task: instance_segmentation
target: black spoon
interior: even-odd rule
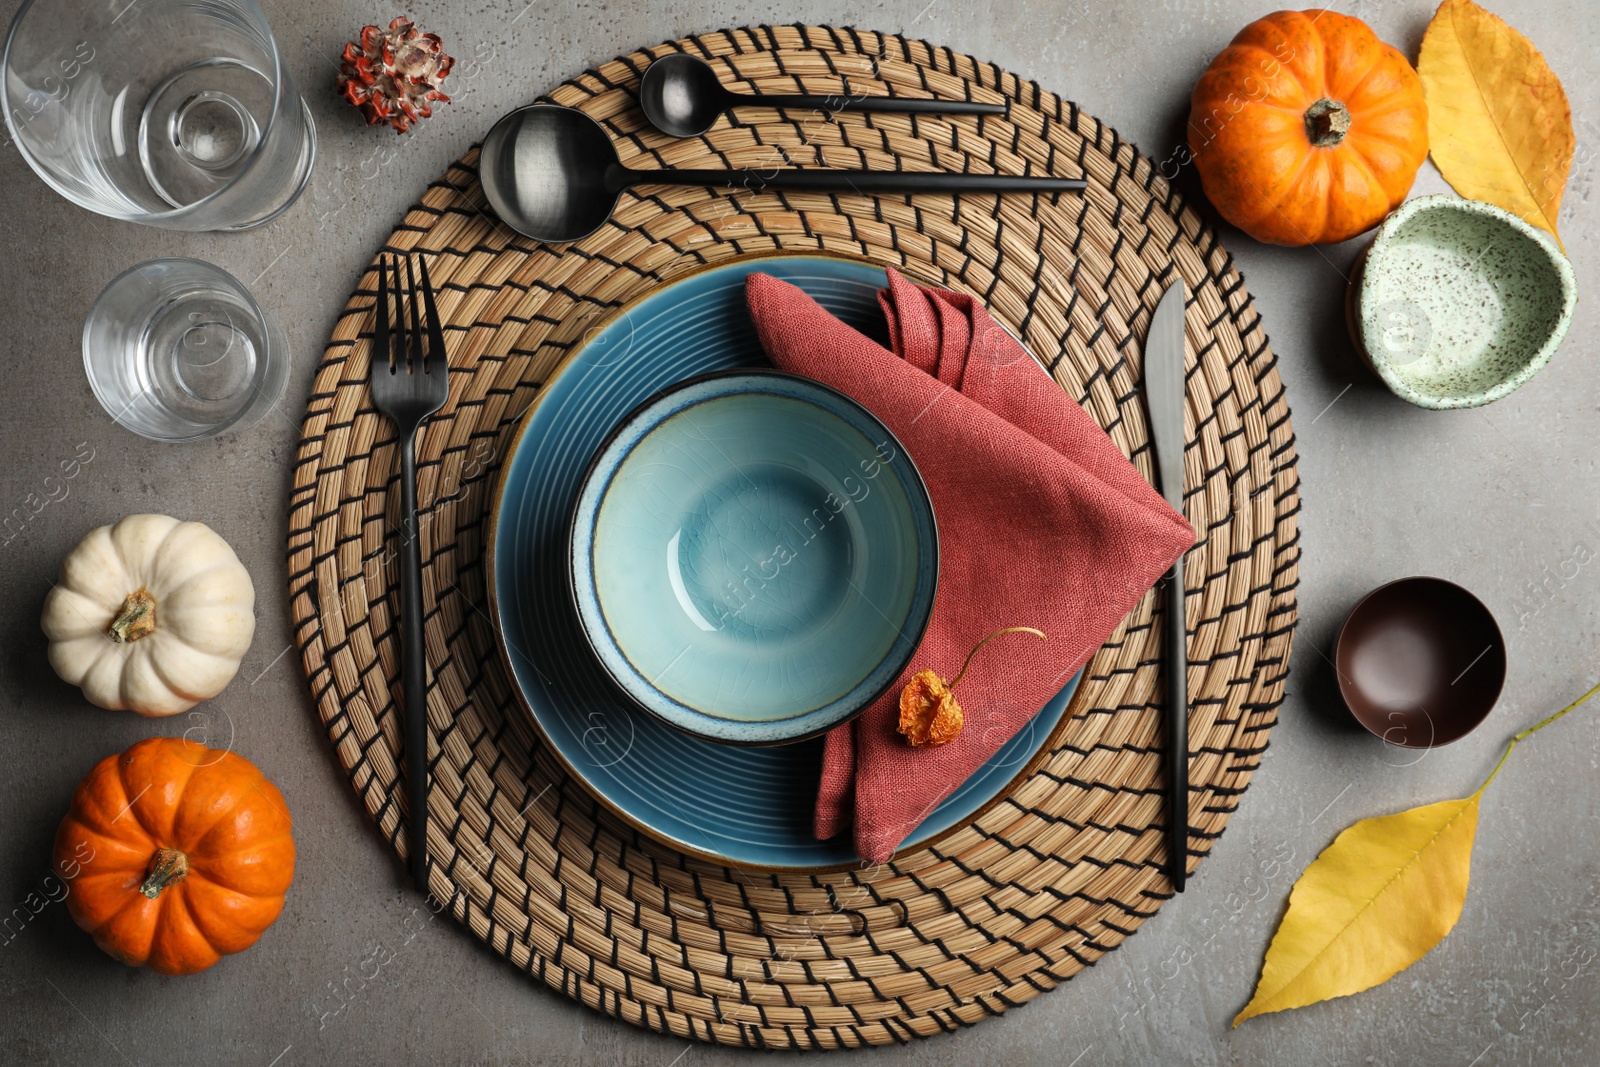
[[[538,241],[551,244],[577,241],[600,228],[611,215],[623,190],[638,184],[664,184],[862,194],[965,193],[1052,193],[1082,191],[1087,182],[1077,179],[927,172],[812,169],[730,170],[632,170],[621,165],[615,147],[600,124],[579,110],[548,104],[534,104],[511,112],[496,123],[482,145],[479,164],[480,180],[489,203],[507,226]]]
[[[638,94],[639,102],[649,122],[660,131],[679,138],[697,136],[709,130],[721,116],[734,107],[749,106],[837,111],[842,110],[884,112],[992,115],[1006,115],[1007,105],[960,101],[874,96],[787,94],[775,95],[736,93],[723,86],[713,68],[703,60],[687,54],[676,53],[654,60],[643,75]]]

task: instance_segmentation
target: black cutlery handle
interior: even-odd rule
[[[427,895],[427,765],[426,666],[423,615],[420,546],[416,492],[415,430],[401,440],[402,548],[400,561],[402,654],[401,661],[404,705],[406,768],[409,808],[409,859],[414,886]]]
[[[1174,893],[1182,892],[1186,884],[1189,834],[1187,655],[1186,608],[1184,573],[1184,557],[1180,555],[1171,571],[1165,640],[1168,671],[1166,729],[1169,770],[1167,781],[1168,853]]]
[[[735,106],[746,106],[820,110],[832,112],[847,111],[931,114],[1005,116],[1008,112],[1008,105],[969,101],[873,96],[794,94],[733,94]]]
[[[778,190],[869,194],[962,193],[1054,193],[1082,191],[1086,186],[1085,179],[902,171],[864,171],[817,168],[813,169],[733,170],[675,170],[627,171],[626,184],[666,184]]]

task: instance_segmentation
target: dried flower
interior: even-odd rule
[[[923,669],[911,678],[903,690],[900,699],[899,731],[913,747],[936,747],[954,739],[964,724],[964,714],[948,685],[932,669]]]
[[[1002,634],[1024,632],[1048,640],[1043,632],[1029,627],[1010,627],[995,631],[979,641],[969,654],[959,673],[947,683],[932,669],[924,669],[916,673],[903,688],[899,702],[899,731],[913,747],[937,747],[955,739],[964,725],[964,714],[954,695],[954,687],[964,676],[976,653],[985,643]]]
[[[369,125],[386,122],[399,133],[405,133],[413,123],[432,115],[430,101],[451,102],[439,86],[452,68],[455,59],[444,53],[439,35],[419,33],[408,17],[396,17],[385,31],[372,24],[362,28],[359,41],[346,44],[336,84],[341,95],[365,115]]]

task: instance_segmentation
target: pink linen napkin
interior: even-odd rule
[[[1156,580],[1195,542],[1192,528],[1143,479],[1104,432],[969,295],[916,286],[891,269],[879,300],[887,317],[893,353],[838,320],[795,286],[759,272],[748,277],[746,295],[762,344],[776,367],[823,382],[854,398],[887,425],[914,460],[930,491],[940,535],[940,577],[931,623],[906,672],[862,716],[828,734],[813,827],[819,840],[851,828],[859,855],[872,862],[885,861],[927,814],[1011,738],[1086,661]],[[912,674],[927,667],[949,680],[983,636],[1010,625],[1044,630],[1047,642],[1027,634],[1003,635],[983,648],[955,692],[967,720],[957,739],[938,748],[913,749],[897,731],[899,693]]]

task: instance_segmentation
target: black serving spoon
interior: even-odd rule
[[[1079,179],[909,171],[872,171],[819,169],[721,170],[633,170],[623,166],[603,126],[579,110],[548,104],[533,104],[511,112],[496,123],[482,145],[479,163],[480,180],[490,205],[509,227],[542,243],[574,242],[596,231],[609,219],[623,190],[640,183],[861,194],[1053,193],[1083,191],[1087,182]]]
[[[836,111],[846,110],[879,112],[990,115],[1005,116],[1007,105],[963,101],[874,96],[795,94],[774,95],[737,93],[725,88],[709,63],[688,54],[674,53],[655,60],[646,70],[637,95],[647,120],[659,131],[680,138],[699,136],[709,130],[721,116],[735,107],[751,106]]]

